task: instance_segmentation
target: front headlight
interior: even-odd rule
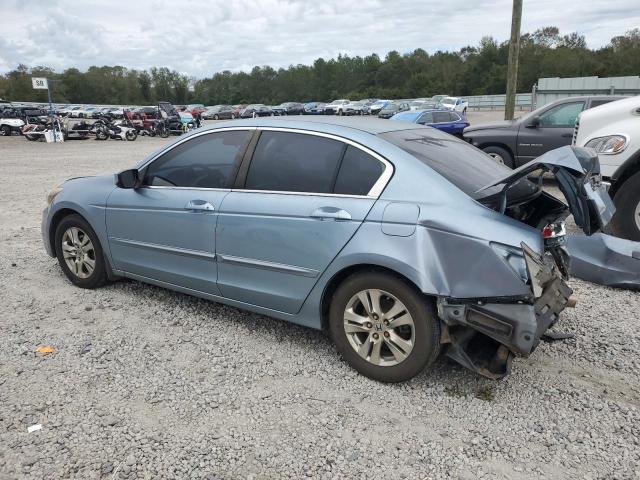
[[[628,143],[628,137],[621,135],[609,135],[611,136],[606,136],[595,138],[586,143],[585,147],[593,148],[597,153],[608,154],[616,154],[622,152],[626,147]]]
[[[60,186],[59,186],[48,193],[46,197],[47,205],[51,205],[51,204],[57,195],[62,191],[62,187]]]

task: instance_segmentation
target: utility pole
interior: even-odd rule
[[[505,112],[505,120],[512,120],[514,116],[516,91],[517,85],[518,61],[520,45],[520,37],[522,10],[522,6],[523,0],[513,0],[511,31],[509,50],[507,77]]]

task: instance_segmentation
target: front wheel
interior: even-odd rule
[[[440,325],[433,304],[406,282],[392,275],[376,272],[369,272],[352,275],[341,284],[332,299],[329,319],[331,335],[340,354],[350,365],[363,375],[382,382],[400,382],[412,378],[434,362],[440,351]]]
[[[4,125],[0,127],[0,136],[11,136],[12,131],[10,126],[8,125]]]
[[[95,139],[97,140],[104,141],[108,139],[108,134],[106,130],[106,128],[100,127],[96,130],[95,135]]]
[[[213,120],[219,120],[219,115],[215,114],[213,117]]]
[[[163,126],[158,129],[158,135],[162,138],[168,138],[170,134],[169,129],[165,126]]]
[[[616,212],[607,229],[616,236],[635,241],[640,241],[640,171],[626,180],[617,191],[613,199],[616,208]]]
[[[85,219],[79,215],[73,214],[62,219],[55,230],[55,250],[58,261],[63,271],[69,280],[78,287],[92,289],[103,285],[107,279],[105,262],[101,246],[97,236]]]

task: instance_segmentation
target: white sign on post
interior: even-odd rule
[[[47,78],[42,78],[32,77],[32,85],[34,89],[48,89],[48,83]]]

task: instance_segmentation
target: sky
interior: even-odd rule
[[[21,63],[31,66],[46,65],[58,70],[74,67],[84,70],[92,65],[117,65],[141,69],[164,66],[197,78],[206,77],[223,70],[247,71],[256,65],[269,65],[275,68],[298,64],[311,64],[317,57],[332,58],[339,54],[358,55],[378,54],[382,57],[391,50],[407,53],[419,47],[430,53],[440,50],[455,50],[468,45],[477,45],[481,37],[489,35],[503,42],[510,36],[511,0],[211,0],[137,0],[109,2],[88,0],[0,0],[0,73],[5,73]],[[577,32],[585,36],[589,47],[595,48],[606,45],[612,37],[640,26],[639,0],[524,0],[522,32],[531,32],[543,26],[557,26],[563,34]]]

